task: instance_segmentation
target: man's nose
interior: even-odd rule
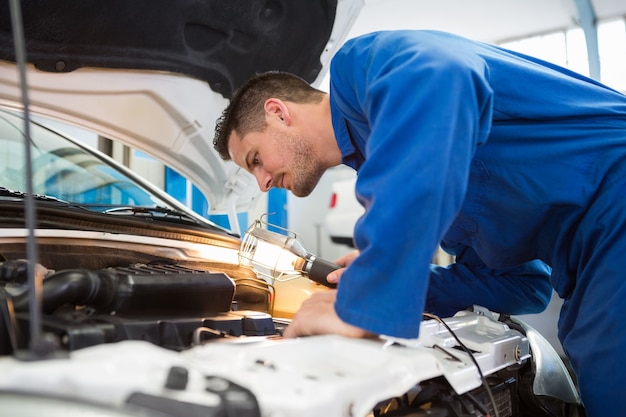
[[[272,179],[271,174],[263,170],[258,170],[255,176],[257,180],[259,187],[262,192],[266,192],[270,190],[272,186]]]

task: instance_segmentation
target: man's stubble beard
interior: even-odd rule
[[[317,157],[311,147],[304,138],[297,136],[285,135],[284,141],[279,142],[289,149],[293,157],[291,165],[288,170],[292,173],[293,182],[290,190],[296,197],[304,197],[309,196],[319,182],[325,170]]]

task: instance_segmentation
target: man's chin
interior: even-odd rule
[[[312,190],[308,191],[308,192],[300,190],[290,190],[293,195],[300,198],[309,196],[311,194]]]
[[[306,197],[310,195],[314,190],[317,186],[322,176],[323,172],[307,177],[307,181],[302,181],[294,183],[290,189],[292,194],[297,197]]]

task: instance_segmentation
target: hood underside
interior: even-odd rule
[[[292,72],[314,85],[321,83],[329,59],[343,40],[362,6],[362,0],[310,1],[273,0],[265,1],[170,1],[139,0],[131,2],[86,0],[78,2],[22,0],[22,11],[27,65],[26,80],[29,108],[34,113],[78,126],[151,155],[188,178],[206,195],[213,213],[231,213],[252,209],[259,194],[255,180],[231,163],[222,161],[212,148],[215,122],[236,88],[254,73],[275,70]],[[0,4],[0,105],[21,109],[25,100],[20,89],[22,82],[18,72],[8,1]]]

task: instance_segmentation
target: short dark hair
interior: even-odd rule
[[[311,86],[303,79],[290,73],[275,71],[254,75],[235,92],[229,104],[216,122],[215,135],[213,142],[214,147],[222,159],[231,160],[228,151],[228,140],[234,130],[241,137],[251,132],[262,131],[266,126],[264,107],[265,101],[270,98],[277,98],[284,101],[290,101],[296,103],[313,103],[321,101],[325,93]]]

